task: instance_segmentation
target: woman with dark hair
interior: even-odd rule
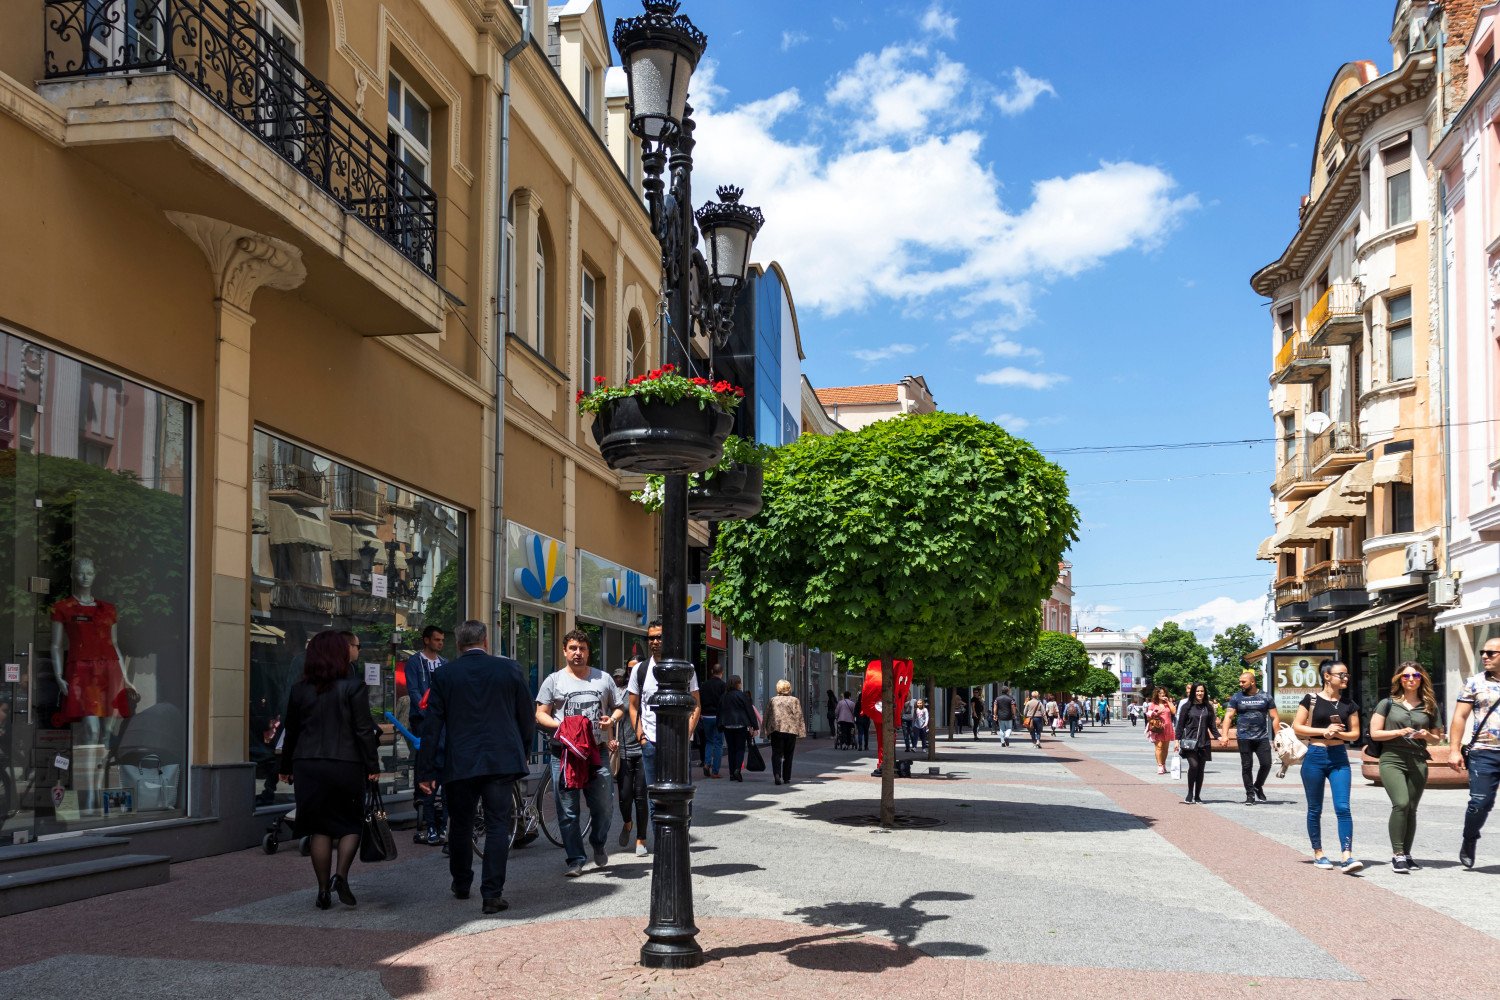
[[[1209,700],[1206,685],[1200,681],[1192,685],[1187,701],[1181,706],[1175,721],[1175,733],[1178,751],[1188,766],[1188,791],[1183,803],[1202,804],[1201,794],[1207,762],[1211,759],[1210,740],[1220,737],[1214,705]]]
[[[1354,875],[1365,866],[1352,856],[1352,813],[1350,809],[1351,771],[1347,746],[1360,738],[1359,708],[1347,695],[1350,676],[1348,665],[1335,660],[1321,667],[1322,690],[1305,696],[1301,699],[1293,724],[1294,733],[1309,744],[1301,766],[1301,777],[1307,799],[1307,828],[1316,867],[1326,870],[1336,869]],[[1321,841],[1321,822],[1325,781],[1332,792],[1343,861],[1337,865],[1323,853]]]
[[[719,722],[720,728],[724,730],[728,745],[730,777],[734,781],[743,781],[742,768],[745,759],[747,742],[754,734],[758,727],[756,714],[751,699],[742,689],[742,678],[736,675],[729,678],[727,691],[721,700]]]
[[[1381,782],[1392,804],[1388,828],[1393,851],[1392,870],[1404,874],[1421,868],[1409,855],[1414,841],[1417,808],[1427,783],[1428,771],[1427,746],[1442,739],[1444,731],[1440,724],[1434,688],[1426,669],[1414,660],[1401,663],[1392,679],[1391,697],[1377,703],[1372,716],[1370,738],[1378,751]]]
[[[358,652],[343,634],[327,629],[314,636],[307,646],[302,677],[291,689],[285,715],[285,733],[279,779],[294,786],[296,806],[295,835],[310,837],[311,857],[318,884],[316,907],[328,910],[334,892],[346,906],[357,902],[346,881],[358,848],[363,822],[364,783],[378,779],[377,735],[370,713],[368,690],[361,676],[351,676],[350,661]],[[337,873],[331,874],[336,841],[338,856]]]
[[[827,690],[826,701],[826,715],[829,726],[829,735],[830,739],[834,738],[836,731],[837,699],[833,690]]]

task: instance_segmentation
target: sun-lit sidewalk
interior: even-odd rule
[[[928,824],[887,833],[862,824],[879,795],[869,756],[833,751],[825,740],[801,748],[798,784],[776,788],[765,775],[699,785],[694,832],[695,896],[706,965],[692,972],[656,973],[634,964],[649,906],[649,860],[624,857],[577,880],[564,880],[562,854],[543,841],[512,854],[504,914],[490,918],[448,894],[445,860],[436,849],[402,845],[398,862],[354,869],[357,908],[314,909],[309,864],[292,851],[269,856],[253,851],[174,866],[170,884],[7,918],[0,970],[10,996],[73,1000],[92,983],[114,995],[215,997],[738,996],[755,987],[779,997],[875,996],[988,997],[1068,968],[1069,994],[1086,998],[1148,988],[1227,997],[1385,998],[1405,995],[1400,970],[1389,961],[1389,927],[1420,928],[1427,969],[1466,968],[1466,982],[1494,982],[1497,870],[1465,873],[1438,865],[1404,882],[1377,864],[1361,879],[1315,872],[1295,838],[1303,815],[1293,778],[1272,787],[1277,805],[1254,809],[1238,804],[1238,759],[1220,753],[1212,766],[1206,808],[1179,805],[1181,786],[1156,776],[1139,729],[1118,725],[1034,748],[990,740],[941,742],[940,775],[899,782],[899,807]],[[1373,788],[1356,794],[1357,833],[1375,862],[1384,827],[1383,794]],[[1447,792],[1423,807],[1434,847],[1463,796]],[[1458,985],[1444,996],[1481,998]]]

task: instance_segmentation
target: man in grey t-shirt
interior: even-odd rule
[[[591,644],[587,633],[576,629],[563,637],[566,667],[548,676],[537,691],[536,723],[553,738],[565,718],[581,715],[591,721],[595,740],[604,759],[584,788],[563,788],[562,758],[555,751],[548,756],[560,827],[566,854],[566,877],[579,877],[586,859],[582,837],[580,796],[587,802],[592,826],[589,837],[596,866],[603,867],[607,861],[606,842],[611,819],[613,780],[604,751],[615,749],[614,729],[623,714],[612,679],[601,671],[590,667]]]
[[[1267,801],[1263,788],[1271,766],[1271,744],[1279,723],[1274,697],[1268,693],[1257,690],[1257,676],[1254,670],[1245,670],[1239,677],[1240,691],[1229,700],[1223,723],[1221,745],[1227,746],[1229,729],[1237,720],[1236,735],[1242,768],[1242,778],[1246,794],[1246,805]],[[1254,780],[1252,780],[1252,756],[1258,758],[1259,766]]]

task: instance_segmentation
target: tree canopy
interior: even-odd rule
[[[1211,686],[1216,688],[1214,695],[1221,700],[1230,697],[1237,691],[1239,675],[1248,668],[1245,658],[1261,645],[1248,624],[1238,624],[1215,635],[1209,648],[1213,666],[1213,681]]]
[[[1045,693],[1059,693],[1074,692],[1087,676],[1090,666],[1085,645],[1074,636],[1055,632],[1045,632],[1040,635],[1035,649],[1012,678],[1015,683],[1028,691],[1035,690]]]
[[[1173,621],[1167,621],[1151,631],[1144,644],[1144,659],[1152,687],[1163,687],[1174,699],[1180,697],[1189,683],[1201,681],[1213,687],[1213,675],[1208,652],[1192,633]]]
[[[1076,537],[1078,513],[1069,501],[1064,472],[1027,443],[995,425],[965,414],[908,414],[832,436],[807,435],[781,448],[766,466],[762,510],[755,518],[721,524],[713,558],[717,575],[709,606],[737,633],[759,641],[801,642],[873,658],[912,658],[921,676],[924,660],[949,657],[959,643],[998,634],[1027,617],[1050,592],[1067,545]],[[888,814],[889,793],[883,796],[882,818]]]
[[[1106,697],[1116,692],[1120,686],[1120,681],[1111,671],[1096,667],[1090,667],[1083,680],[1073,686],[1073,693],[1091,698]]]

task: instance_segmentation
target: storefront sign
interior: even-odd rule
[[[727,650],[728,646],[729,633],[722,619],[708,611],[706,605],[708,600],[704,599],[704,606],[705,641],[707,646],[722,650]],[[711,586],[706,590],[711,594]]]
[[[365,662],[364,667],[365,682],[367,686],[374,687],[378,687],[382,684],[381,669],[381,664],[377,662]]]
[[[1321,668],[1336,657],[1333,650],[1304,650],[1284,649],[1268,654],[1268,672],[1273,680],[1277,711],[1288,721],[1295,715],[1299,702],[1306,695],[1322,688]]]
[[[567,567],[566,545],[562,542],[513,522],[506,522],[506,595],[510,600],[543,605],[563,605],[570,588],[569,578],[565,575]]]
[[[580,550],[578,557],[578,616],[638,630],[649,622],[657,602],[657,585],[655,580],[636,571]]]
[[[371,596],[378,598],[385,598],[389,596],[389,579],[387,575],[383,574],[375,574],[371,576]]]
[[[700,625],[705,623],[705,606],[707,591],[706,584],[688,584],[687,591],[687,624],[694,625]]]
[[[20,683],[20,663],[5,663],[5,682],[10,683]]]

